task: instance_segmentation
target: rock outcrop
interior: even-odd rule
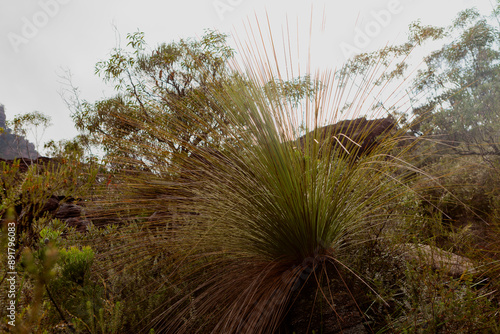
[[[0,134],[0,158],[10,160],[17,158],[23,158],[34,159],[38,157],[38,152],[37,152],[33,143],[31,143],[23,137],[18,136],[12,133],[11,129],[8,128],[6,123],[5,107],[0,104],[0,126],[3,130],[3,133]]]
[[[324,126],[316,129],[299,138],[298,141],[299,146],[303,149],[307,143],[316,143],[320,145],[320,154],[329,148],[333,148],[333,150],[342,154],[354,154],[358,157],[368,152],[376,147],[380,144],[380,136],[396,128],[396,123],[392,117],[371,120],[367,120],[364,116],[353,120],[343,120],[331,125]]]
[[[50,162],[54,164],[59,163],[54,159],[53,159],[46,157],[39,157],[35,159],[23,158],[18,158],[16,157],[12,159],[6,159],[0,158],[0,163],[3,162],[10,166],[13,165],[14,161],[18,160],[19,162],[19,167],[18,171],[22,173],[26,172],[32,164],[33,165],[37,165],[41,166],[46,165]]]
[[[22,221],[29,222],[36,217],[41,217],[45,215],[52,218],[56,218],[67,223],[68,226],[75,227],[77,231],[82,232],[87,231],[87,227],[90,223],[86,218],[85,210],[79,201],[71,197],[52,195],[44,201],[41,206],[35,206],[31,203],[17,204],[15,208],[18,221]],[[21,174],[27,172],[30,166],[37,165],[43,169],[50,165],[56,166],[61,163],[58,159],[54,159],[45,157],[39,157],[35,159],[19,158],[8,160],[0,158],[0,163],[4,163],[9,166],[13,165],[16,160],[19,164],[17,172]]]

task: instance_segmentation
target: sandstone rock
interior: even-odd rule
[[[65,220],[65,221],[69,228],[70,227],[75,227],[77,231],[82,233],[87,231],[90,224],[87,220],[84,220],[79,217],[72,217]]]
[[[474,273],[474,264],[470,259],[438,248],[423,244],[415,244],[407,243],[405,244],[401,244],[397,246],[397,250],[403,257],[407,261],[415,261],[420,263],[425,266],[431,266],[433,269],[441,271],[455,277],[459,277],[467,273]]]
[[[372,120],[368,120],[364,117],[351,120],[345,120],[316,129],[303,136],[298,139],[298,145],[303,149],[308,141],[312,142],[314,138],[320,146],[320,152],[325,150],[330,147],[334,147],[339,152],[344,152],[348,154],[355,153],[357,157],[368,152],[380,144],[378,137],[391,130],[396,127],[396,122],[390,117]]]
[[[6,120],[5,109],[4,105],[0,104],[0,127],[5,130],[0,134],[0,157],[4,159],[13,159],[19,157],[30,158],[34,158],[39,155],[35,148],[35,145],[22,136],[19,136],[13,133],[13,130],[8,127]]]
[[[63,203],[56,212],[54,217],[60,219],[64,220],[68,218],[79,217],[81,217],[80,216],[82,212],[82,208],[79,206],[74,204],[68,203]]]
[[[54,211],[59,208],[59,199],[55,196],[50,196],[52,197],[48,198],[42,209],[42,213],[45,212],[49,211],[50,212]]]

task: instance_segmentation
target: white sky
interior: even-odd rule
[[[175,41],[179,38],[201,36],[205,28],[214,28],[227,33],[237,32],[244,39],[242,22],[249,17],[253,20],[256,14],[262,24],[266,22],[266,11],[272,26],[273,32],[279,35],[288,15],[290,26],[299,31],[299,42],[307,51],[312,4],[314,28],[313,66],[336,68],[346,59],[340,47],[344,43],[356,47],[356,31],[373,28],[371,37],[359,49],[363,51],[374,50],[389,43],[404,40],[408,24],[420,18],[423,24],[448,25],[460,10],[476,6],[483,14],[490,14],[493,0],[342,0],[321,1],[317,0],[198,0],[171,1],[135,0],[0,0],[0,103],[5,105],[7,118],[12,119],[15,115],[37,110],[52,117],[52,125],[45,133],[43,138],[28,138],[32,141],[44,142],[50,139],[68,139],[78,134],[72,124],[69,111],[59,95],[62,85],[58,76],[67,68],[73,73],[73,82],[80,90],[82,99],[92,102],[113,94],[112,88],[106,86],[94,73],[95,62],[106,59],[111,49],[117,45],[116,26],[123,42],[127,33],[139,30],[145,32],[146,40],[152,48],[159,43]],[[392,12],[389,17],[381,15],[378,22],[373,13],[386,13],[390,8]],[[226,11],[217,13],[216,5],[225,6]],[[320,29],[324,23],[324,32]]]

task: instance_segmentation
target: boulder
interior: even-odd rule
[[[50,196],[52,197],[48,198],[41,211],[42,213],[47,212],[52,212],[58,209],[60,200],[56,197],[58,196]]]
[[[399,244],[396,248],[397,252],[401,254],[406,261],[417,262],[425,266],[429,266],[435,270],[438,270],[454,277],[460,277],[465,274],[475,272],[473,262],[467,258],[444,250],[436,247],[431,247],[430,245],[405,243],[406,244]]]
[[[80,217],[82,212],[82,207],[79,206],[71,203],[63,203],[56,212],[54,217],[63,220],[65,220],[69,218]]]
[[[353,153],[358,157],[368,152],[380,144],[380,136],[387,133],[391,130],[396,128],[396,123],[392,117],[370,120],[363,117],[352,120],[343,120],[331,125],[318,128],[306,134],[298,139],[298,146],[304,149],[307,142],[312,143],[317,142],[320,146],[320,154],[329,148],[333,148],[336,152],[349,154]]]
[[[81,233],[87,232],[90,222],[79,217],[72,217],[65,220],[65,221],[68,227],[74,227],[76,230],[77,231]]]

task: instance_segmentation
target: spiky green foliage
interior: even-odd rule
[[[176,286],[173,295],[158,308],[150,325],[163,332],[192,332],[196,330],[227,333],[238,332],[264,333],[277,331],[305,282],[318,282],[332,268],[346,272],[352,271],[352,253],[374,239],[372,232],[387,223],[387,212],[393,208],[392,200],[409,189],[399,180],[404,174],[401,169],[409,169],[400,156],[390,155],[395,143],[394,133],[383,135],[382,145],[359,157],[356,153],[361,143],[341,144],[341,134],[325,143],[317,131],[308,132],[302,146],[296,141],[302,129],[315,129],[322,125],[335,123],[343,117],[339,112],[345,101],[343,93],[349,90],[347,77],[337,81],[333,72],[317,74],[313,80],[319,83],[313,94],[307,94],[300,103],[284,95],[280,82],[291,80],[273,74],[270,63],[253,63],[249,56],[243,70],[233,66],[231,80],[206,83],[204,98],[184,106],[181,127],[186,123],[215,124],[205,136],[210,139],[203,147],[192,144],[191,138],[179,138],[176,132],[155,125],[159,120],[139,116],[123,117],[122,121],[144,133],[152,132],[160,142],[176,141],[186,149],[181,152],[163,151],[159,146],[149,147],[147,142],[121,141],[131,151],[148,151],[164,164],[149,165],[146,171],[141,162],[117,183],[124,212],[135,217],[147,229],[156,228],[158,235],[145,241],[137,239],[138,234],[132,234],[124,255],[112,250],[122,261],[112,263],[122,268],[138,266],[153,260],[159,271],[168,275],[163,284]],[[350,115],[380,117],[384,112],[379,109],[372,110],[366,101],[370,91],[363,87],[353,90],[354,101]],[[197,111],[205,103],[212,105],[217,102],[219,112],[207,119]],[[125,159],[121,153],[113,163],[134,166],[134,161]],[[367,290],[370,285],[358,277]],[[349,290],[346,284],[334,288]],[[154,219],[144,219],[155,211]],[[365,128],[367,136],[371,129]]]

